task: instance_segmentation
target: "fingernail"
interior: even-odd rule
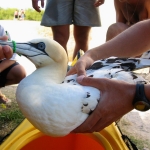
[[[81,75],[77,77],[77,82],[80,83],[81,83],[83,79],[85,76],[86,75]]]

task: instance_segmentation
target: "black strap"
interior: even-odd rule
[[[140,102],[145,104],[145,109],[142,111],[145,111],[149,109],[150,109],[150,102],[147,98],[144,91],[144,84],[137,84],[136,87],[136,91],[135,96],[133,102],[134,107],[136,108],[136,104]]]

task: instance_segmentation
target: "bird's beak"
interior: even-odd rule
[[[28,58],[33,57],[39,55],[45,55],[49,56],[48,55],[45,50],[45,46],[46,47],[44,42],[39,42],[35,43],[34,41],[34,43],[30,42],[22,43],[21,42],[9,41],[5,42],[7,41],[1,41],[0,39],[0,45],[5,46],[3,45],[8,45],[12,48],[14,53],[19,53],[17,54],[22,55]]]

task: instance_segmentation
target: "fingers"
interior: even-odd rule
[[[4,58],[5,58],[4,55],[1,44],[0,47],[0,60]]]
[[[104,81],[102,80],[106,80],[102,78],[100,79],[101,78],[97,79],[99,78],[86,77],[83,75],[77,77],[77,82],[82,85],[87,86],[91,86],[96,88],[99,89],[100,85],[103,84]]]
[[[6,46],[3,47],[3,51],[5,58],[10,59],[12,57],[13,53],[12,49],[11,48],[11,47],[6,45]]]
[[[8,36],[6,35],[2,36],[0,36],[0,40],[7,41],[8,40]]]
[[[78,75],[76,76],[84,76],[82,77],[86,76],[86,69],[89,68],[93,63],[94,61],[95,60],[90,57],[90,52],[86,52],[77,62],[74,67],[73,67],[68,71],[67,76],[69,75],[76,74]]]
[[[95,2],[94,6],[95,4],[95,7],[101,6],[100,5],[104,4],[105,0],[97,0],[99,1]]]
[[[77,62],[74,67],[72,67],[70,71],[68,71],[67,75],[76,74],[76,72],[78,76],[82,76],[82,75],[86,76],[86,69],[88,68],[93,64],[94,60],[89,57],[89,56],[84,54]]]
[[[68,71],[67,76],[69,75],[76,74],[76,72],[78,76],[84,75],[85,77],[86,75],[86,70],[85,72],[86,65],[84,61],[80,60],[78,60],[74,67],[73,67]]]
[[[10,59],[12,57],[13,53],[12,49],[8,46],[6,45],[7,46],[2,46],[4,47],[0,46],[0,59],[5,59],[3,58]]]
[[[82,76],[77,77],[77,82],[78,82],[83,85],[86,86],[93,86],[93,84],[95,84],[94,78],[86,77],[84,75],[80,75]]]
[[[72,131],[75,133],[88,133],[96,131],[95,130],[95,128],[94,128],[97,124],[99,121],[100,119],[101,121],[101,116],[98,110],[99,109],[95,109],[93,113],[85,120],[83,124],[82,124],[74,130]]]
[[[41,12],[40,7],[38,5],[38,0],[32,0],[32,5],[34,9],[38,12]],[[42,1],[44,0],[42,0],[41,3],[44,3]]]
[[[87,66],[86,65],[85,61],[80,60],[80,62],[77,62],[76,68],[77,72],[77,75],[80,76],[86,76],[86,71],[85,70]]]
[[[66,76],[76,74],[77,72],[76,67],[74,66],[67,72]]]

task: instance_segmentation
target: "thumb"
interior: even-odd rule
[[[99,88],[99,83],[100,79],[98,79],[90,77],[86,77],[83,75],[77,77],[77,82],[82,85],[87,86],[91,86],[97,88]]]
[[[8,36],[6,35],[2,36],[0,36],[0,40],[7,41],[8,40]]]
[[[7,45],[6,44],[3,48],[3,52],[6,59],[10,59],[12,57],[13,53],[12,49]]]

